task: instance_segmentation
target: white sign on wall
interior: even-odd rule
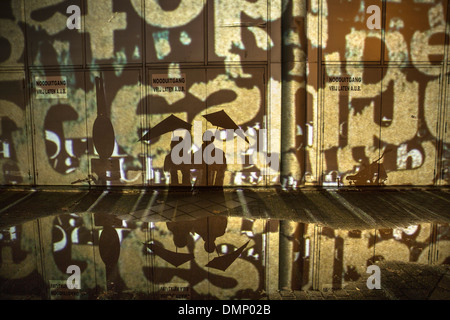
[[[67,99],[67,80],[66,76],[35,76],[35,87],[36,99],[53,99],[60,98]]]
[[[186,76],[184,73],[177,76],[172,76],[165,74],[152,74],[152,88],[154,92],[186,92]]]

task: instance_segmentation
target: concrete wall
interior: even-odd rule
[[[236,2],[192,0],[184,1],[108,1],[81,1],[73,4],[80,8],[80,29],[70,28],[74,14],[63,1],[13,1],[4,3],[1,15],[1,33],[4,49],[0,65],[2,134],[1,185],[126,185],[157,186],[171,184],[189,185],[195,177],[198,185],[212,185],[214,181],[199,182],[200,178],[191,172],[194,166],[179,167],[171,178],[164,162],[171,149],[171,131],[149,141],[137,141],[150,129],[172,114],[192,125],[192,153],[202,146],[202,135],[207,129],[217,133],[215,146],[227,154],[227,165],[219,168],[225,176],[217,184],[228,186],[239,185],[267,185],[278,183],[279,167],[281,97],[280,93],[281,43],[281,1]],[[247,134],[247,141],[234,134],[225,135],[226,126],[205,120],[203,116],[222,110]],[[181,78],[183,83],[169,84],[154,81]],[[96,120],[103,116],[107,124],[95,130]],[[103,90],[97,90],[96,77],[102,78]],[[60,81],[60,87],[44,85],[53,80]],[[195,128],[199,128],[200,138],[196,136]]]
[[[297,120],[287,121],[293,131],[296,124],[296,137],[291,137],[288,145],[282,145],[290,160],[286,158],[285,184],[292,186],[306,184],[337,185],[447,185],[449,180],[448,171],[448,136],[447,125],[449,118],[447,93],[448,89],[448,18],[448,3],[444,1],[307,1],[306,7],[292,3],[287,7],[292,13],[291,23],[287,25],[283,33],[285,43],[284,56],[290,63],[284,73],[283,84],[289,94],[283,98],[292,100],[290,112]]]
[[[204,0],[144,1],[86,0],[70,3],[80,8],[80,29],[70,28],[76,21],[66,2],[57,0],[41,1],[12,0],[3,3],[0,15],[2,53],[0,57],[0,185],[120,185],[157,186],[172,184],[222,185],[229,186],[248,185],[263,186],[280,184],[287,188],[305,185],[445,185],[449,184],[448,82],[448,6],[446,1],[347,1],[343,4],[328,0],[303,1],[208,1]],[[224,172],[223,180],[201,182],[200,171],[211,172],[205,168],[177,167],[172,174],[163,166],[171,150],[169,133],[151,141],[137,141],[150,129],[172,114],[203,131],[221,129],[202,117],[223,109],[247,134],[248,143],[235,134],[215,140],[215,146],[227,155],[227,165],[215,170]],[[48,94],[39,87],[40,80],[65,80],[58,94]],[[157,87],[152,79],[183,78],[183,85]],[[100,116],[105,117],[109,132],[103,126],[96,132],[93,125]],[[102,78],[103,90],[98,93],[95,78]],[[194,151],[201,147],[201,139],[192,142]],[[97,94],[105,94],[105,103],[98,102]],[[226,139],[236,144],[227,146]],[[237,149],[240,142],[244,151]]]

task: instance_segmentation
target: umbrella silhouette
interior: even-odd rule
[[[163,120],[152,128],[143,136],[137,141],[143,140],[148,141],[160,136],[166,133],[174,131],[178,129],[185,129],[191,131],[192,125],[181,119],[177,117],[172,114],[167,118]]]
[[[176,267],[177,267],[190,260],[194,259],[194,255],[190,253],[180,253],[171,251],[164,248],[153,243],[147,244],[144,243],[152,252],[163,259]]]
[[[235,132],[248,143],[250,143],[249,142],[247,138],[241,129],[229,116],[224,110],[223,110],[209,114],[203,116],[207,121],[214,125],[218,127],[221,127],[225,129],[228,129],[239,130]]]
[[[217,257],[210,261],[206,266],[224,271],[237,259],[246,247],[250,241],[249,239],[249,241],[232,253]]]

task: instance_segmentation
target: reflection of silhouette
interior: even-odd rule
[[[207,252],[212,253],[216,248],[215,239],[225,234],[227,223],[227,218],[222,216],[212,216],[210,217],[204,218],[196,220],[196,224],[194,226],[194,231],[202,237],[205,242],[204,247]]]
[[[187,221],[183,221],[182,223],[178,222],[168,222],[166,223],[168,230],[170,230],[173,234],[173,239],[175,246],[181,248],[187,245],[190,232],[192,231],[196,222],[196,220],[189,220]]]
[[[215,251],[219,254],[215,241],[219,237],[225,234],[227,223],[227,218],[222,216],[213,216],[190,221],[176,222],[167,222],[167,227],[173,234],[173,241],[177,248],[188,246],[188,241],[191,236],[190,233],[194,232],[201,236],[204,241],[204,248],[206,252],[211,253]],[[184,263],[194,259],[194,255],[190,253],[179,253],[168,250],[154,243],[149,244],[145,244],[153,253],[176,267]],[[247,246],[249,241],[235,251],[231,253],[216,257],[209,262],[205,267],[213,268],[224,271],[237,259]]]
[[[378,163],[383,157],[385,153],[391,151],[389,150],[384,152],[378,159],[372,162],[369,166],[365,166],[356,174],[347,176],[346,179],[349,180],[350,185],[375,185],[384,184],[384,182],[387,178],[387,174],[384,167],[382,163]]]
[[[210,261],[206,266],[207,267],[218,269],[224,271],[239,257],[250,241],[247,241],[245,244],[232,253],[217,257]]]
[[[167,222],[167,226],[170,231],[172,231],[174,239],[174,244],[178,247],[183,247],[187,245],[187,242],[190,231],[195,232],[200,235],[205,242],[204,247],[209,254],[216,250],[215,239],[225,234],[227,223],[227,218],[222,216],[211,216],[190,221],[176,222]]]
[[[103,228],[99,241],[99,247],[100,255],[102,260],[106,266],[111,266],[117,263],[120,253],[120,245],[119,238],[115,229],[112,226],[108,225]]]
[[[177,267],[193,259],[194,259],[194,255],[190,253],[183,253],[173,252],[164,248],[153,243],[149,244],[145,244],[152,252],[163,259],[176,267]]]
[[[103,226],[99,239],[98,245],[101,258],[105,265],[105,269],[107,284],[107,290],[120,291],[124,285],[121,280],[119,272],[118,262],[120,254],[120,239],[114,226],[121,226],[121,221],[113,216],[107,214],[97,213],[94,215],[95,225],[99,226]]]

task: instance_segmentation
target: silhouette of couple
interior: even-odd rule
[[[170,173],[170,186],[188,186],[192,187],[199,186],[206,186],[223,187],[224,181],[224,177],[227,166],[225,154],[222,150],[214,145],[214,133],[210,131],[206,131],[203,135],[203,143],[200,149],[193,153],[191,152],[190,163],[185,163],[175,164],[172,159],[172,151],[177,144],[183,142],[173,141],[171,143],[171,149],[164,162],[164,171]],[[181,175],[181,183],[179,180],[179,171]],[[201,163],[199,163],[198,159],[201,159]]]

